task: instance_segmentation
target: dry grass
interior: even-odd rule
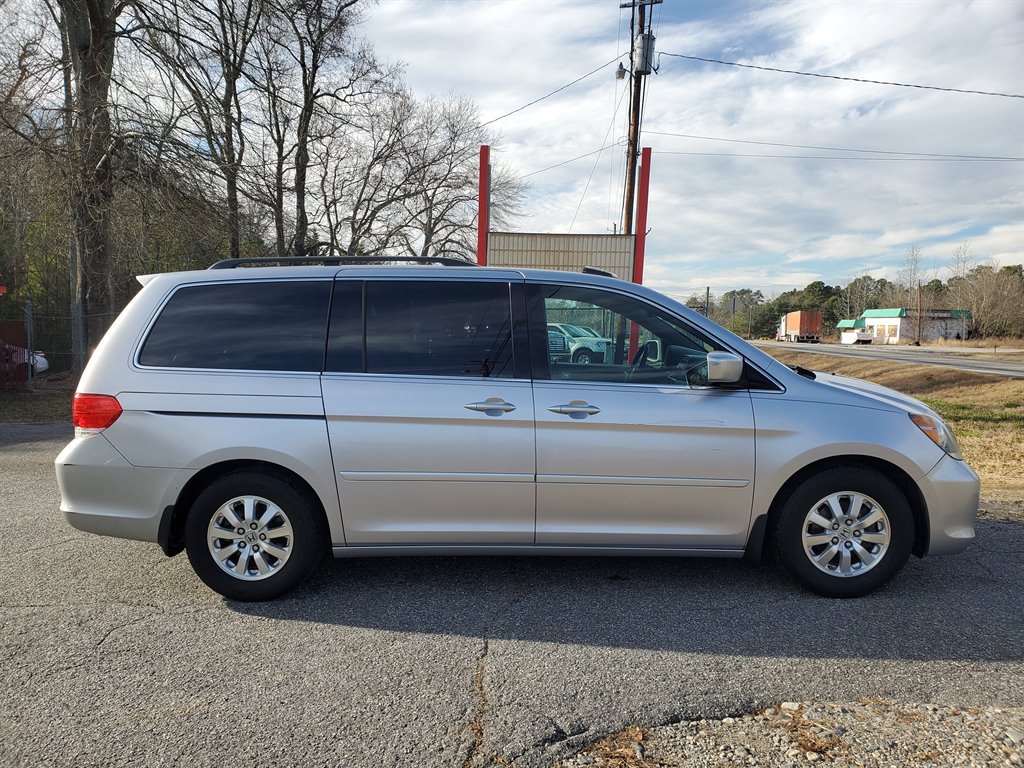
[[[1024,338],[1016,337],[994,337],[990,338],[965,340],[947,339],[929,343],[928,346],[937,346],[949,349],[967,348],[972,349],[984,349],[1024,351]]]
[[[984,360],[1019,361],[1024,360],[1024,338],[1010,337],[998,337],[994,338],[961,340],[943,340],[924,342],[918,347],[909,341],[891,345],[880,345],[888,348],[919,349],[923,351],[933,350],[962,357]],[[840,343],[840,336],[822,336],[822,342],[834,344]],[[752,341],[774,342],[774,337],[762,337]]]
[[[963,372],[935,366],[905,364],[832,356],[788,350],[772,350],[771,354],[782,362],[871,381],[918,398],[940,413],[953,427],[966,459],[981,478],[983,496],[1012,494],[1019,498],[1024,489],[1024,380]]]
[[[71,413],[72,392],[56,392],[47,390],[28,392],[0,392],[0,423],[21,422],[43,422],[70,421]]]
[[[836,757],[849,754],[849,747],[839,736],[831,732],[835,725],[824,720],[806,719],[804,715],[805,709],[783,714],[790,716],[772,723],[772,726],[786,731],[791,741],[801,750],[805,753],[809,752]]]
[[[607,737],[582,751],[594,758],[599,768],[660,768],[669,764],[655,760],[647,755],[645,742],[649,737],[648,731],[637,725],[631,725],[622,731]]]

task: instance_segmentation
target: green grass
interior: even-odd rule
[[[945,400],[920,397],[922,401],[952,423],[959,422],[973,422],[989,424],[1007,424],[1024,429],[1024,414],[1000,411],[987,407],[963,403],[956,403]],[[1009,404],[1004,407],[1017,407]]]

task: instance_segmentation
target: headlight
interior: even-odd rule
[[[954,459],[963,460],[959,446],[951,429],[945,421],[931,416],[914,413],[910,413],[910,418],[921,431],[939,447]]]

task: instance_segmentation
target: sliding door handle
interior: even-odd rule
[[[516,406],[503,400],[500,396],[493,398],[489,398],[485,401],[466,404],[464,408],[474,411],[482,412],[488,415],[499,415],[503,413],[514,411]]]
[[[581,400],[574,400],[567,404],[553,406],[548,408],[550,412],[572,416],[576,415],[581,416],[594,415],[601,412],[601,408]]]

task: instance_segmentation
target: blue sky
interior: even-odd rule
[[[750,287],[770,295],[817,280],[843,284],[862,274],[892,278],[909,247],[920,246],[929,276],[946,278],[953,249],[966,241],[980,261],[1020,264],[1024,255],[1024,163],[965,161],[882,152],[1024,157],[1024,100],[837,81],[709,64],[662,56],[658,73],[649,78],[641,144],[654,149],[646,283],[677,296]],[[370,9],[365,31],[383,58],[405,63],[407,80],[418,95],[460,93],[474,97],[485,121],[500,116],[614,59],[614,63],[559,94],[493,124],[502,138],[491,159],[528,178],[531,185],[519,231],[609,233],[620,218],[627,102],[624,82],[613,79],[617,61],[628,65],[628,15],[615,0],[382,0]],[[1018,0],[847,2],[766,2],[667,0],[655,9],[656,51],[834,75],[1017,94],[1024,94],[1024,3]],[[611,149],[549,170],[545,169],[608,144]],[[821,150],[736,142],[762,142],[843,149]]]

